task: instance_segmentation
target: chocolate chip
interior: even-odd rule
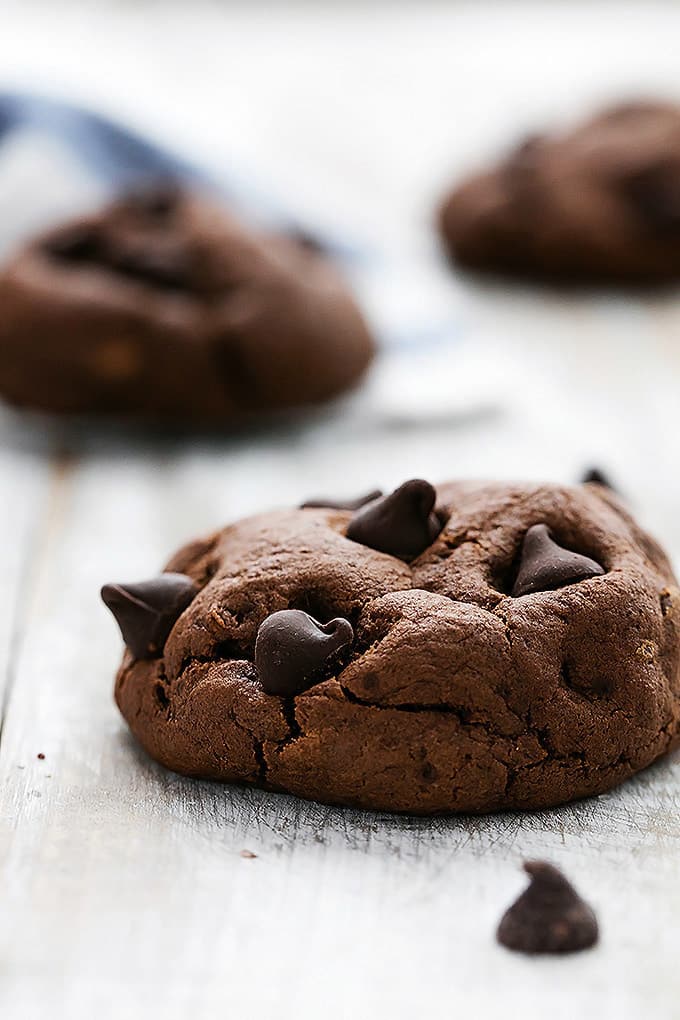
[[[598,925],[594,912],[580,897],[558,869],[546,862],[526,862],[523,869],[532,877],[530,885],[507,911],[500,922],[497,932],[497,938],[500,943],[510,949],[530,954],[545,953],[567,953],[579,951],[590,947],[596,943],[598,938]]]
[[[170,180],[165,182],[149,182],[140,184],[126,193],[122,199],[122,204],[127,205],[145,215],[155,218],[165,218],[175,211],[180,201],[180,188]]]
[[[324,253],[326,249],[322,242],[317,237],[302,229],[292,229],[287,233],[291,240],[307,251],[314,254],[319,254]]]
[[[147,240],[141,245],[101,236],[92,225],[77,224],[49,238],[45,246],[49,254],[56,258],[77,263],[90,263],[113,270],[121,275],[148,283],[160,288],[170,290],[186,290],[192,287],[191,278],[193,266],[191,254],[185,246],[176,244],[171,246]]]
[[[639,219],[645,227],[657,235],[675,237],[680,231],[680,168],[674,161],[665,160],[640,168],[629,174],[621,181],[621,186]]]
[[[190,578],[183,574],[165,573],[151,580],[132,584],[106,584],[101,590],[101,598],[116,618],[125,644],[137,659],[151,658],[161,653],[166,640],[175,622],[197,594],[198,588]]]
[[[584,472],[581,478],[581,484],[597,484],[607,488],[612,491],[616,491],[615,487],[611,482],[607,475],[600,469],[596,467],[591,467]]]
[[[136,249],[130,248],[111,249],[107,254],[106,263],[118,273],[163,289],[174,290],[188,289],[192,267],[189,254],[183,247],[169,248],[156,248],[150,247]]]
[[[288,696],[300,693],[329,676],[353,642],[354,635],[352,626],[347,619],[337,618],[323,625],[302,610],[282,610],[271,615],[263,621],[258,631],[255,649],[255,664],[262,687],[269,694]]]
[[[63,229],[48,239],[45,246],[51,256],[70,261],[87,261],[96,259],[100,253],[100,239],[96,229],[93,225],[85,223],[79,223]]]
[[[546,524],[538,524],[530,528],[526,533],[522,546],[519,570],[512,592],[514,598],[536,592],[554,589],[605,573],[603,567],[593,559],[562,547],[555,542]]]
[[[536,133],[526,136],[509,155],[503,168],[506,174],[513,176],[527,173],[535,169],[538,157],[545,143],[545,136]]]
[[[407,561],[415,558],[434,542],[443,528],[443,511],[435,512],[436,490],[427,482],[417,478],[404,483],[392,493],[376,500],[359,509],[350,522],[346,532],[347,538],[381,552],[387,553]]]
[[[383,495],[382,490],[374,490],[362,496],[352,499],[342,500],[338,500],[319,498],[306,501],[301,504],[301,509],[316,508],[324,508],[340,510],[357,510],[369,503],[374,501]]]

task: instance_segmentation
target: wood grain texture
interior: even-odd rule
[[[459,282],[450,291],[470,337],[455,366],[440,362],[454,403],[491,369],[504,381],[500,411],[456,424],[423,408],[422,421],[339,410],[308,423],[246,437],[163,438],[113,428],[64,426],[8,412],[0,419],[0,654],[3,713],[0,746],[0,1014],[10,1020],[228,1016],[243,1020],[411,1020],[415,1017],[670,1019],[679,1017],[680,757],[672,756],[608,795],[546,813],[427,820],[345,811],[254,791],[189,781],[154,766],[128,737],[110,697],[121,642],[97,594],[101,582],[147,577],[183,541],[245,513],[323,493],[351,494],[413,476],[542,477],[569,482],[592,460],[611,470],[639,514],[680,561],[680,442],[674,420],[680,377],[680,309],[676,295],[631,299],[607,295],[571,296]],[[4,74],[52,81],[140,119],[174,119],[203,153],[228,153],[276,174],[282,191],[313,212],[333,192],[338,221],[356,222],[397,248],[409,246],[430,266],[429,208],[445,176],[534,120],[620,89],[632,79],[680,93],[675,77],[680,11],[674,4],[620,4],[614,24],[609,3],[336,5],[106,4],[8,4],[14,13],[0,41]],[[519,866],[525,857],[545,857],[562,866],[600,915],[603,941],[594,951],[568,959],[525,960],[495,946],[494,929],[504,909],[525,883]],[[214,138],[218,118],[230,124],[229,136]],[[403,134],[418,124],[419,145]]]

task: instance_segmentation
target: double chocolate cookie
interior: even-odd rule
[[[474,269],[568,282],[654,283],[680,280],[680,107],[662,103],[640,102],[612,107],[565,134],[531,136],[515,148],[498,166],[468,178],[447,197],[440,211],[441,233],[452,259]]]
[[[99,213],[57,228],[29,243],[0,274],[0,394],[12,402],[54,412],[83,412],[182,423],[211,424],[237,422],[280,410],[327,401],[356,383],[372,358],[373,343],[359,311],[336,270],[320,252],[294,238],[260,235],[236,222],[215,205],[171,187],[153,187],[126,196]]]
[[[610,788],[665,753],[678,738],[680,710],[680,594],[664,552],[634,522],[611,491],[595,483],[571,487],[458,482],[435,488],[415,479],[386,497],[371,493],[364,505],[316,507],[269,513],[243,520],[179,551],[159,578],[137,585],[106,585],[102,595],[116,616],[128,648],[116,681],[116,700],[133,733],[155,759],[178,772],[220,780],[245,782],[328,802],[418,813],[545,807]]]

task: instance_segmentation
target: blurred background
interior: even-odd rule
[[[533,477],[570,481],[592,463],[609,471],[647,521],[680,553],[674,412],[680,380],[680,306],[675,293],[635,297],[618,291],[563,295],[536,287],[482,282],[449,271],[432,226],[435,209],[446,187],[465,171],[495,156],[526,131],[570,123],[606,101],[641,96],[680,98],[676,40],[680,32],[680,8],[675,2],[573,2],[249,2],[85,0],[4,2],[0,38],[0,88],[62,99],[101,112],[185,157],[234,191],[237,206],[293,219],[353,252],[343,263],[377,330],[384,352],[361,391],[331,410],[276,434],[217,440],[193,454],[182,444],[164,452],[202,458],[221,471],[266,458],[279,502],[298,499],[311,491],[347,491],[396,482],[406,475]],[[0,150],[0,247],[5,251],[42,221],[99,200],[97,188],[53,142],[26,145],[10,138]],[[5,442],[15,446],[57,443],[63,451],[114,454],[116,439],[10,413],[4,420]],[[248,480],[221,499],[216,478],[200,472],[212,500],[190,500],[183,524],[190,532],[259,505],[263,493]],[[136,446],[123,439],[119,450],[159,459],[139,436]]]

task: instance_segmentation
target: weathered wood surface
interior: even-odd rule
[[[502,409],[455,425],[441,414],[404,428],[385,409],[353,419],[346,413],[252,438],[159,438],[87,427],[74,429],[8,412],[0,420],[0,691],[0,1014],[13,1020],[87,1017],[386,1018],[465,1016],[679,1018],[680,758],[676,755],[606,796],[548,813],[428,821],[343,811],[286,798],[181,779],[153,765],[129,740],[110,698],[120,647],[114,628],[96,595],[103,580],[146,576],[184,539],[249,511],[323,492],[353,492],[413,475],[573,478],[592,458],[610,467],[642,517],[680,560],[677,396],[680,385],[680,306],[675,298],[571,297],[471,285],[450,288],[474,348],[451,371],[452,404],[486,361],[505,382]],[[526,99],[526,120],[615,87],[633,72],[650,87],[672,81],[670,39],[678,40],[680,13],[674,4],[411,5],[269,7],[43,4],[14,5],[0,42],[4,75],[41,76],[109,100],[146,116],[159,104],[188,126],[195,115],[198,142],[280,169],[282,186],[300,196],[300,173],[320,192],[334,188],[388,239],[426,248],[422,205],[446,170],[518,124],[517,104]],[[493,932],[501,912],[523,885],[520,861],[538,855],[562,865],[601,914],[602,945],[576,958],[526,961],[495,946]],[[205,105],[215,114],[218,91],[234,137],[210,138]],[[104,34],[110,46],[76,66],[74,55]],[[173,69],[193,49],[201,56],[179,86]],[[416,119],[422,136],[420,154],[403,131]],[[155,88],[144,88],[152,63]]]

